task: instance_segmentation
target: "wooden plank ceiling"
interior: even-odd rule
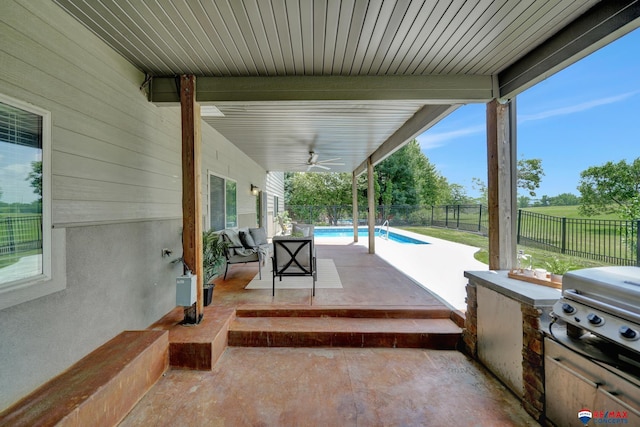
[[[264,78],[264,86],[268,88],[272,77],[300,77],[337,76],[354,77],[354,84],[361,85],[363,76],[450,76],[452,89],[459,77],[462,87],[469,76],[485,76],[489,81],[561,30],[596,4],[596,0],[299,0],[53,0],[143,72],[153,76],[171,76],[186,74],[224,79],[241,77]],[[431,126],[459,105],[470,102],[486,102],[494,96],[490,82],[488,94],[474,97],[452,90],[449,96],[435,96],[431,99],[408,99],[398,91],[397,99],[387,93],[384,99],[317,100],[300,90],[293,100],[254,100],[206,102],[217,106],[225,117],[203,117],[207,122],[267,170],[307,170],[308,150],[317,151],[320,160],[340,158],[344,166],[332,166],[333,171],[352,171],[395,134],[395,147]],[[424,122],[406,127],[416,113],[423,111],[425,106],[434,107],[434,114],[425,114]]]

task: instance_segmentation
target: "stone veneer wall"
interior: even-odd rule
[[[538,421],[542,422],[544,411],[544,403],[545,399],[544,390],[544,364],[543,341],[544,337],[540,327],[540,320],[543,314],[542,310],[525,304],[521,304],[521,308],[523,316],[523,346],[522,353],[523,383],[524,387],[522,401],[524,409]]]
[[[467,299],[466,297],[467,308],[464,328],[462,333],[463,345],[463,351],[475,359],[477,359],[477,290],[475,285],[468,283],[466,287]]]
[[[544,417],[544,398],[543,334],[540,328],[540,319],[543,315],[543,311],[528,304],[520,303],[523,316],[523,336],[522,361],[524,390],[521,399],[523,407],[537,422],[542,422]],[[470,281],[466,286],[467,298],[467,309],[465,323],[465,327],[463,331],[463,350],[473,358],[478,360],[477,349],[477,286]]]

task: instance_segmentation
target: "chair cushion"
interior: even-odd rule
[[[226,229],[222,232],[225,239],[229,244],[228,252],[229,256],[239,255],[240,256],[249,256],[255,253],[255,250],[245,248],[239,237],[239,231],[231,229]]]
[[[258,245],[263,245],[268,243],[266,231],[262,228],[251,228],[250,227],[249,232],[255,244],[254,246]]]
[[[293,224],[292,233],[292,234],[297,235],[295,234],[300,234],[304,237],[309,237],[314,235],[314,226],[309,224]]]
[[[253,248],[257,246],[252,236],[251,236],[250,232],[244,231],[239,231],[239,237],[242,244],[245,248]]]

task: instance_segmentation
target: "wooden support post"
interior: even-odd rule
[[[507,270],[515,267],[516,253],[516,220],[517,190],[516,131],[516,122],[515,99],[504,104],[494,100],[487,104],[487,147],[488,169],[488,208],[489,270]]]
[[[201,126],[200,107],[195,98],[195,75],[181,75],[180,81],[181,120],[182,132],[182,181],[183,195],[182,199],[183,211],[183,258],[186,265],[197,278],[197,301],[193,306],[186,308],[184,322],[194,324],[200,322],[203,316],[203,286],[201,196]]]
[[[375,192],[373,168],[371,157],[367,158],[367,177],[368,189],[367,193],[368,203],[368,254],[375,254],[375,221],[376,217],[375,196]]]
[[[354,242],[358,242],[358,230],[359,220],[358,222],[359,213],[358,209],[357,176],[354,171],[352,175],[352,208],[353,228]]]

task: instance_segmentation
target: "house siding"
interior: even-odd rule
[[[202,135],[203,142],[202,155],[203,172],[202,177],[202,204],[204,222],[202,227],[206,230],[210,228],[207,222],[209,206],[208,193],[208,172],[237,181],[237,214],[239,227],[253,227],[257,226],[256,205],[256,197],[251,194],[251,184],[264,188],[266,177],[266,173],[259,165],[249,158],[239,149],[228,141],[218,132],[203,122]]]
[[[267,175],[266,180],[267,204],[267,227],[269,235],[274,235],[280,232],[280,229],[275,217],[274,196],[279,196],[279,201],[278,212],[284,212],[284,172],[269,172]]]
[[[170,262],[181,255],[182,202],[180,109],[176,107],[157,107],[148,102],[141,86],[145,76],[52,2],[35,2],[27,0],[5,0],[0,3],[0,93],[35,105],[52,112],[52,236],[53,281],[64,283],[60,291],[0,309],[0,410],[56,375],[123,330],[144,329],[175,307],[175,277],[181,273],[180,264]],[[206,218],[208,186],[206,182],[207,170],[237,180],[239,225],[253,225],[255,221],[255,197],[250,194],[251,183],[265,188],[266,172],[212,128],[203,123],[202,175],[203,222]],[[173,250],[173,257],[162,257],[163,247]]]

